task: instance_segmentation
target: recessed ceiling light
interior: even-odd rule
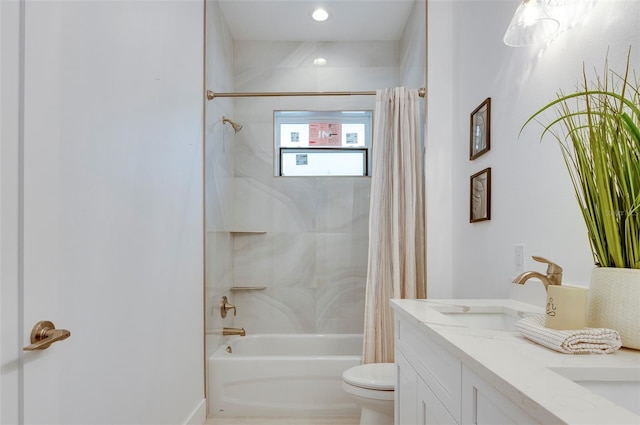
[[[325,65],[327,64],[327,60],[324,58],[319,57],[319,58],[314,59],[314,65],[321,66]]]
[[[328,11],[322,8],[318,8],[312,12],[312,17],[315,21],[322,22],[328,19],[329,15]]]

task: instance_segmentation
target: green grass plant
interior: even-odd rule
[[[630,72],[630,53],[624,73],[619,74],[610,69],[605,61],[605,73],[590,83],[584,70],[583,81],[576,92],[568,94],[560,93],[557,99],[542,107],[527,120],[521,130],[533,121],[540,121],[545,111],[552,110],[557,115],[548,124],[544,124],[541,139],[548,133],[558,140],[586,226],[596,266],[640,269],[640,84],[637,76]]]

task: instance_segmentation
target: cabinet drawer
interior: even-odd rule
[[[414,325],[402,320],[396,320],[396,346],[403,352],[418,374],[449,413],[456,421],[460,423],[461,389],[461,362],[429,338],[424,332],[420,332]]]

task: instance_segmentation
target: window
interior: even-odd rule
[[[275,139],[275,162],[274,171],[276,176],[371,176],[371,145],[372,111],[339,111],[329,112],[307,111],[276,111],[274,115]]]

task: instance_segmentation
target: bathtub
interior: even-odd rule
[[[362,334],[258,334],[254,335],[229,337],[226,344],[217,349],[208,360],[209,406],[209,415],[216,416],[358,416],[360,411],[341,387],[343,370],[361,364]]]

